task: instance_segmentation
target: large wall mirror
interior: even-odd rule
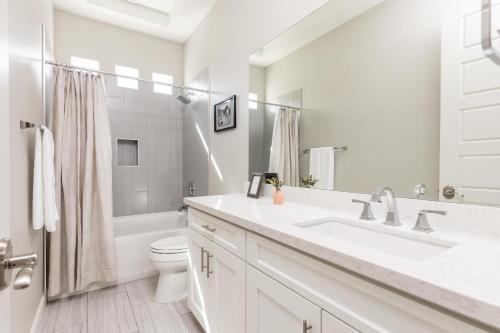
[[[481,4],[488,1],[410,0],[332,0],[284,33],[250,55],[249,110],[250,117],[249,164],[250,174],[257,172],[277,172],[286,185],[371,194],[380,186],[391,186],[399,197],[500,206],[500,65],[485,56],[481,43]],[[500,3],[493,7],[500,12]],[[500,28],[493,24],[492,32]]]

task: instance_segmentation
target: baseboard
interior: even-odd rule
[[[157,276],[159,271],[155,270],[152,270],[131,274],[124,276],[119,277],[118,280],[112,283],[94,283],[84,290],[72,293],[63,293],[55,297],[48,297],[48,301],[53,301],[73,296],[78,295],[97,290],[122,284],[147,278]]]
[[[45,294],[42,294],[42,296],[39,303],[31,326],[30,333],[36,333],[36,330],[39,322],[43,314],[46,303]]]
[[[139,280],[148,278],[153,277],[158,275],[158,272],[155,268],[154,270],[146,271],[138,273],[130,274],[125,276],[119,277],[118,282],[118,284],[122,284],[125,283]]]

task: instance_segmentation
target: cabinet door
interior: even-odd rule
[[[351,327],[325,311],[322,311],[322,333],[358,333],[358,331],[357,331]]]
[[[213,243],[210,249],[209,267],[212,272],[210,275],[209,282],[212,301],[210,324],[211,332],[216,333],[244,333],[246,329],[245,323],[246,307],[246,263],[226,250]]]
[[[189,272],[188,295],[188,305],[193,314],[204,329],[208,332],[209,322],[209,311],[210,307],[209,290],[209,278],[207,277],[206,268],[207,253],[210,241],[189,228]]]
[[[258,270],[247,264],[247,333],[321,333],[321,309],[307,300]],[[306,325],[304,328],[304,320]]]

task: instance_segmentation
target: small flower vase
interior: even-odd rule
[[[277,205],[281,205],[284,204],[284,195],[282,190],[276,190],[273,196],[273,203]]]

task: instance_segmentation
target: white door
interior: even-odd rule
[[[442,43],[441,135],[440,178],[440,200],[500,205],[500,142],[500,66],[485,57],[481,44],[482,0],[446,0],[443,16]],[[495,46],[500,49],[499,33],[497,31],[500,27],[500,0],[493,0],[493,16],[492,31],[496,39]],[[464,197],[456,196],[451,199],[446,199],[441,192],[446,184],[452,186]]]
[[[307,300],[268,276],[247,264],[247,333],[321,333],[321,309]]]
[[[359,331],[357,331],[345,323],[341,321],[327,312],[323,310],[322,313],[322,333],[356,333]]]
[[[8,32],[8,0],[0,0],[0,156],[2,156],[2,163],[0,163],[0,238],[10,238],[9,194],[9,132],[11,123],[9,120],[9,58]],[[11,288],[0,290],[0,332],[10,332],[10,296]]]
[[[208,265],[212,273],[210,275],[210,287],[212,296],[211,325],[211,332],[216,333],[226,333],[245,332],[246,327],[245,323],[246,307],[246,263],[226,250],[215,244],[211,245],[209,261]]]
[[[209,279],[207,276],[206,262],[210,243],[210,241],[191,229],[189,229],[189,272],[188,295],[188,305],[193,314],[205,330],[207,332],[209,332],[210,299],[209,288]]]

